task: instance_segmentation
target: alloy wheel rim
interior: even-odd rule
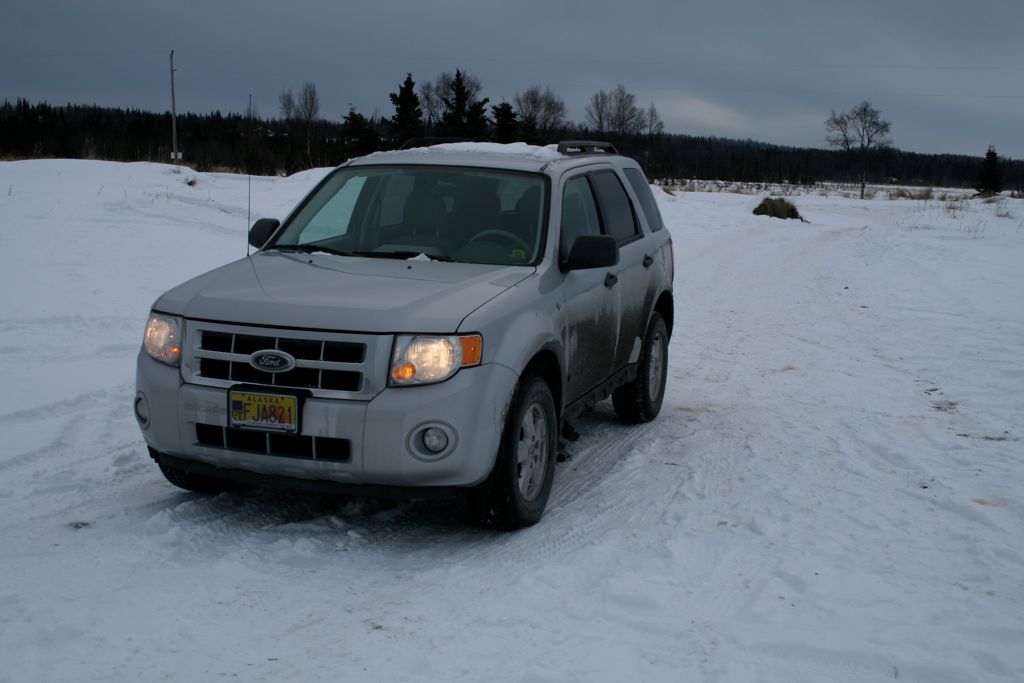
[[[654,402],[660,394],[664,370],[664,346],[661,334],[659,332],[652,341],[648,366],[648,399]]]
[[[549,456],[549,428],[547,418],[541,405],[535,401],[525,411],[520,425],[517,442],[517,468],[518,472],[517,483],[520,494],[525,501],[531,502],[537,498],[543,486],[545,473]]]

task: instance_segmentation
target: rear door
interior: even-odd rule
[[[621,176],[610,166],[589,173],[600,209],[605,233],[617,238],[620,254],[619,264],[613,269],[615,294],[619,302],[619,329],[611,366],[606,374],[638,360],[649,311],[652,305],[653,293],[652,280],[650,271],[651,257],[632,203],[626,191]]]

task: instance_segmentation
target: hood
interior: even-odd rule
[[[293,327],[374,333],[416,332],[425,333],[454,333],[465,317],[491,299],[530,276],[536,268],[531,267],[335,256],[328,254],[303,254],[263,251],[201,275],[163,294],[153,307],[160,311],[188,318],[279,327]]]

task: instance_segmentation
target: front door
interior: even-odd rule
[[[613,369],[620,328],[620,287],[616,286],[612,269],[596,268],[566,273],[563,288],[566,311],[564,328],[562,332],[566,359],[567,403],[572,402],[599,384],[610,375]],[[567,180],[563,190],[560,244],[560,258],[565,258],[575,238],[581,235],[597,235],[602,233],[598,210],[590,184],[585,174]]]

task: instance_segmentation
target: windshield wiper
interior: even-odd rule
[[[312,244],[302,244],[298,245],[277,245],[271,248],[283,252],[316,253],[321,252],[341,256],[398,259],[408,259],[420,255],[421,251],[380,251],[358,250],[340,250],[325,246]],[[452,258],[445,255],[438,255],[424,254],[430,259],[436,261],[453,262]]]
[[[275,245],[273,249],[284,252],[318,253],[319,252],[345,256],[350,256],[357,255],[355,252],[340,250],[325,246],[310,244],[303,244],[301,245]]]
[[[453,262],[451,257],[444,255],[425,254],[424,252],[416,251],[352,251],[350,255],[362,256],[374,258],[384,258],[406,260],[423,254],[432,260],[436,261]]]

